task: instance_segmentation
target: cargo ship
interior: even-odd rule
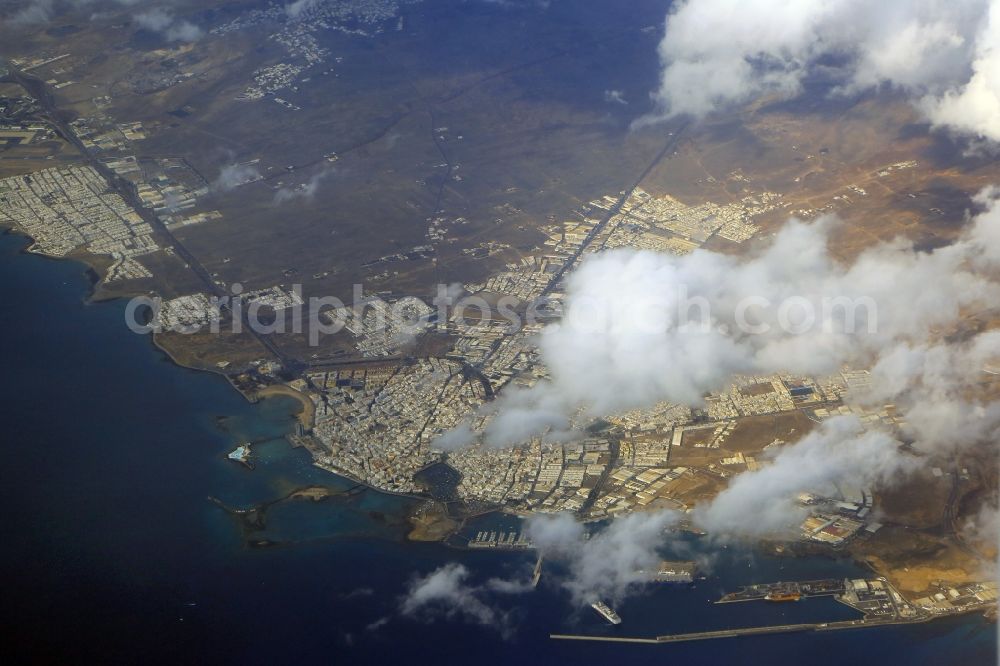
[[[801,597],[800,591],[771,591],[763,598],[768,601],[776,602],[799,601]]]
[[[592,608],[600,614],[605,619],[610,623],[614,625],[619,625],[622,621],[619,615],[611,608],[606,604],[601,601],[597,601],[591,604]]]

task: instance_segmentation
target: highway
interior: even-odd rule
[[[593,241],[604,229],[613,217],[619,213],[624,203],[628,200],[649,174],[668,154],[675,150],[688,124],[684,122],[676,127],[664,146],[629,188],[625,190],[603,218],[591,230],[577,249],[553,276],[542,293],[543,297],[549,295],[560,283],[566,272],[570,270]]]

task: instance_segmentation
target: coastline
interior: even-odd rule
[[[305,394],[284,383],[276,383],[249,393],[236,385],[231,376],[224,371],[205,366],[197,367],[183,363],[174,356],[171,351],[160,343],[155,333],[149,335],[152,346],[163,354],[169,362],[178,367],[197,372],[207,372],[224,377],[229,385],[249,403],[275,396],[283,396],[296,400],[300,407],[295,416],[301,426],[308,431],[312,427],[315,414],[315,406]],[[101,261],[91,261],[101,256],[77,252],[64,256],[54,256],[29,250],[35,240],[31,236],[15,226],[0,225],[2,233],[21,237],[27,244],[18,251],[52,261],[64,261],[75,262],[82,266],[90,287],[84,303],[110,303],[121,298],[128,298],[127,293],[99,297],[100,287],[104,278]],[[415,493],[389,490],[375,486],[367,481],[321,464],[313,458],[313,465],[327,473],[351,483],[362,486],[367,490],[388,496],[401,497],[420,502],[436,501],[430,494],[423,492]],[[891,567],[883,569],[867,558],[848,549],[839,553],[789,553],[793,557],[823,556],[835,558],[839,556],[846,557],[879,575],[894,579],[895,570]],[[444,543],[471,518],[493,512],[514,516],[522,521],[533,514],[529,512],[517,511],[500,505],[460,518],[454,531],[437,541]],[[585,522],[601,522],[604,517]],[[296,444],[290,440],[290,446]]]
[[[82,302],[97,304],[111,303],[117,300],[142,295],[143,291],[129,291],[116,294],[102,293],[102,286],[105,276],[104,270],[106,262],[98,261],[103,256],[77,251],[64,256],[55,256],[30,250],[36,240],[23,230],[15,226],[0,223],[0,234],[14,236],[24,239],[26,245],[18,250],[20,254],[35,256],[48,261],[78,263],[83,269],[83,273],[90,286],[89,291]],[[250,403],[256,402],[254,397],[245,393],[234,384],[229,374],[221,370],[205,366],[195,366],[187,364],[178,359],[170,350],[159,342],[155,333],[150,333],[149,337],[153,347],[163,354],[169,362],[181,368],[198,372],[205,372],[224,377],[232,387]]]
[[[225,378],[230,387],[251,405],[269,397],[282,396],[295,399],[301,408],[294,414],[301,426],[307,430],[311,428],[315,414],[315,406],[306,395],[283,383],[272,384],[250,394],[238,387],[227,372],[207,367],[196,367],[183,363],[166,347],[159,342],[156,334],[149,334],[150,345],[175,367],[196,372],[205,372]],[[128,298],[126,294],[103,297],[98,296],[104,276],[100,262],[90,261],[88,256],[79,253],[63,256],[55,256],[29,250],[35,241],[31,236],[18,227],[10,225],[0,225],[0,233],[18,237],[24,241],[24,246],[17,251],[21,254],[35,256],[48,261],[76,263],[81,266],[83,274],[90,287],[84,299],[83,303],[109,304],[121,298]],[[394,497],[400,497],[422,502],[434,499],[429,495],[390,491],[376,487],[365,481],[320,465],[313,458],[313,465],[327,473],[353,484],[363,486],[366,490]],[[294,446],[290,439],[289,445]],[[137,295],[142,292],[132,292]]]
[[[277,396],[289,397],[295,399],[301,407],[296,416],[302,427],[307,430],[312,427],[315,414],[315,406],[308,396],[288,385],[283,383],[279,383],[260,388],[251,396],[245,396],[253,402],[270,397]]]
[[[91,303],[97,303],[113,301],[118,298],[140,295],[141,291],[126,292],[122,294],[102,294],[102,288],[106,274],[106,267],[112,263],[105,255],[97,255],[78,248],[63,256],[56,256],[30,249],[35,245],[35,239],[28,233],[15,225],[0,222],[0,234],[20,237],[26,241],[24,247],[20,248],[19,253],[39,257],[48,261],[61,262],[67,261],[81,264],[84,268],[84,273],[91,288],[84,302]]]
[[[297,401],[301,408],[295,415],[301,426],[307,430],[312,428],[316,407],[306,395],[284,383],[273,384],[249,393],[236,385],[230,375],[221,370],[203,366],[197,367],[182,362],[166,347],[159,342],[154,332],[149,335],[151,345],[173,365],[190,371],[211,373],[225,378],[228,384],[249,403],[276,396],[288,397]],[[78,253],[64,256],[54,256],[29,250],[35,239],[16,226],[0,224],[0,232],[22,238],[27,243],[18,251],[52,261],[80,263],[90,287],[84,303],[111,303],[118,299],[128,297],[127,293],[103,297],[99,296],[100,286],[104,278],[101,263],[89,259],[98,256]],[[377,487],[364,480],[343,472],[331,469],[321,464],[313,458],[313,465],[325,472],[352,483],[362,485],[368,490],[394,497],[402,497],[418,501],[435,500],[430,494],[393,491]],[[526,516],[498,507],[479,513],[481,514],[497,511],[522,518]],[[130,292],[135,296],[142,292]]]
[[[199,549],[215,553],[214,540],[221,539],[230,546],[218,549],[218,557],[206,563],[202,555],[176,565],[154,567],[158,571],[165,571],[168,592],[153,598],[158,607],[164,608],[162,615],[152,615],[151,625],[173,626],[183,616],[185,629],[210,612],[231,618],[232,626],[212,627],[213,641],[228,640],[243,646],[266,633],[252,624],[258,615],[253,608],[266,608],[260,627],[285,626],[276,623],[284,621],[297,628],[281,631],[296,631],[280,646],[286,650],[289,643],[299,644],[316,636],[326,636],[331,624],[361,636],[368,636],[365,627],[385,616],[384,604],[392,604],[400,590],[406,589],[415,568],[422,573],[456,560],[465,564],[475,577],[501,577],[530,568],[531,555],[469,550],[461,548],[460,539],[452,539],[452,543],[433,544],[383,538],[380,528],[370,528],[367,516],[372,512],[404,509],[398,504],[369,503],[377,497],[394,494],[379,491],[368,500],[358,499],[349,511],[339,512],[337,502],[314,504],[308,497],[271,516],[276,531],[261,535],[261,542],[248,544],[242,539],[238,525],[218,507],[205,501],[206,497],[232,485],[257,484],[273,473],[284,474],[283,468],[259,469],[256,476],[239,470],[230,473],[230,465],[221,466],[223,477],[201,479],[202,460],[217,461],[219,453],[184,438],[170,454],[146,466],[154,487],[172,488],[169,502],[156,502],[151,508],[162,505],[164,514],[203,539],[213,538],[213,548]],[[572,645],[549,646],[548,632],[587,633],[587,626],[563,625],[567,609],[552,577],[547,587],[543,584],[530,603],[519,607],[517,612],[528,614],[519,641],[511,650],[545,656],[554,662],[570,660]],[[654,608],[666,614],[667,622],[687,598],[683,591],[655,597],[647,606],[640,597],[635,608]],[[421,645],[428,634],[436,641],[438,628],[394,619],[392,629],[398,636],[415,627],[414,645]],[[90,618],[78,633],[109,631],[109,622]],[[156,557],[164,557],[166,565],[177,561],[169,544],[164,547],[150,546],[149,551]],[[194,374],[166,387],[181,394],[189,394],[186,382],[202,384]],[[337,516],[337,522],[328,522],[325,533],[296,532],[302,525],[322,525],[331,516]],[[307,595],[307,603],[316,605],[289,617],[289,609],[295,612],[302,600],[301,589],[318,590],[317,594]],[[75,294],[68,301],[81,302],[87,284],[73,285]],[[121,543],[131,543],[130,530],[114,530]],[[211,414],[212,405],[201,400],[191,402],[206,414]],[[467,628],[448,622],[440,628],[441,634]],[[241,491],[226,498],[236,506],[243,506],[240,498],[247,496]],[[53,460],[39,460],[45,475],[51,474]],[[113,327],[120,318],[111,309],[111,316],[102,319]],[[74,464],[65,465],[70,478],[78,478]],[[192,511],[202,511],[207,518],[192,521]],[[294,465],[298,469],[312,467],[305,458]],[[250,495],[272,496],[264,486]],[[345,647],[340,642],[336,646],[324,645],[325,653]],[[142,550],[137,562],[154,562]],[[144,515],[135,519],[135,524],[142,525],[151,521]],[[133,451],[136,445],[130,438],[122,450]],[[212,396],[228,391],[216,382],[207,382],[218,385]],[[720,643],[708,650],[728,650],[726,643]],[[627,614],[627,621],[645,614],[637,611]],[[112,602],[100,596],[96,601],[114,607]],[[887,639],[899,645],[900,640],[890,633]],[[292,406],[283,402],[281,411],[287,413]],[[173,478],[195,481],[164,483]],[[295,426],[283,416],[285,429]],[[175,469],[179,458],[190,461]],[[102,534],[95,532],[94,539],[104,543]],[[734,572],[745,576],[745,564]],[[149,348],[141,344],[130,344],[129,348]],[[182,589],[180,598],[169,590]],[[702,626],[695,624],[687,630],[701,630]],[[170,364],[161,363],[160,369],[169,370]],[[234,398],[227,405],[245,402]],[[733,585],[745,582],[742,578],[733,580]],[[79,275],[75,270],[57,272]],[[596,649],[597,644],[589,644],[587,650]],[[348,521],[339,517],[341,513],[349,516]],[[350,513],[357,508],[363,509],[361,513]],[[100,430],[100,426],[92,423],[92,429]],[[369,588],[376,592],[365,597]],[[122,550],[114,540],[114,549]],[[62,280],[55,280],[56,289]],[[330,536],[339,532],[343,537]],[[398,527],[398,519],[391,522]]]

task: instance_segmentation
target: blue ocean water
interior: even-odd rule
[[[537,592],[489,599],[514,628],[509,636],[456,615],[401,617],[399,599],[414,576],[455,560],[468,566],[473,580],[521,575],[533,565],[530,555],[460,551],[442,545],[406,543],[400,516],[409,501],[368,491],[322,502],[290,501],[273,507],[265,535],[283,544],[265,549],[248,548],[240,524],[207,498],[238,508],[281,497],[297,486],[315,484],[343,490],[353,485],[312,467],[305,453],[290,448],[281,437],[292,427],[291,403],[279,398],[250,406],[221,377],[176,368],[145,339],[124,328],[121,302],[87,304],[89,283],[82,265],[23,254],[23,238],[0,235],[0,266],[3,366],[0,394],[5,426],[0,441],[0,558],[5,576],[0,610],[2,655],[19,660],[99,659],[103,661],[276,663],[294,660],[330,663],[490,664],[581,663],[772,664],[795,660],[810,664],[993,664],[997,661],[996,626],[974,616],[910,627],[746,638],[661,646],[558,642],[548,639],[550,632],[641,636],[777,622],[847,619],[851,610],[830,600],[809,600],[794,604],[712,604],[723,592],[751,582],[864,574],[848,561],[830,559],[799,560],[734,550],[720,553],[708,579],[690,587],[656,587],[618,607],[624,625],[612,629],[591,611],[575,611],[558,584],[558,567],[548,567]],[[236,441],[254,440],[261,459],[253,472],[224,459]]]

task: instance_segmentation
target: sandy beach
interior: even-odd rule
[[[256,398],[260,399],[279,395],[294,398],[300,403],[302,407],[297,416],[302,426],[307,429],[311,428],[313,424],[315,409],[314,405],[307,395],[285,384],[275,384],[262,388],[256,392]]]

